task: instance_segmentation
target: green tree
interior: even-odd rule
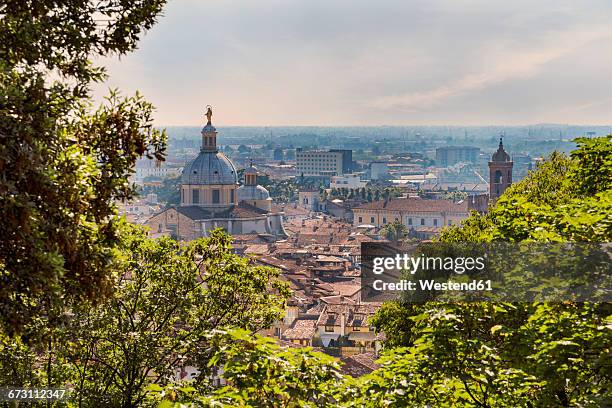
[[[102,305],[79,305],[66,320],[62,330],[54,332],[53,346],[43,353],[29,353],[12,341],[12,349],[2,349],[24,358],[25,367],[30,366],[30,374],[22,376],[23,386],[32,385],[32,380],[58,387],[70,382],[75,388],[73,398],[81,406],[133,407],[142,405],[151,384],[165,385],[175,375],[176,368],[188,364],[196,365],[203,370],[202,380],[207,373],[207,362],[215,351],[209,341],[208,332],[223,327],[233,327],[256,331],[270,326],[273,321],[282,318],[285,302],[289,294],[286,284],[278,280],[278,270],[250,264],[248,259],[231,254],[231,238],[220,230],[213,230],[208,238],[182,244],[168,238],[149,240],[145,232],[132,226],[124,237],[121,250],[121,273],[114,296]],[[9,377],[16,364],[7,362],[0,367],[1,374]],[[54,369],[47,372],[35,369],[49,360]]]
[[[270,196],[275,202],[280,203],[286,203],[296,201],[298,197],[299,188],[297,184],[294,179],[270,179],[262,178],[261,185],[268,189]]]
[[[575,140],[578,144],[579,148],[571,153],[571,157],[579,163],[570,176],[582,194],[591,196],[603,191],[608,191],[612,189],[612,135],[598,138],[579,138]]]
[[[161,186],[144,186],[139,194],[144,197],[148,194],[153,193],[157,194],[158,200],[159,202],[164,203],[168,206],[176,205],[180,204],[180,192],[181,176],[174,177],[167,177],[162,180]]]
[[[500,302],[450,303],[432,302],[417,304],[398,301],[384,305],[371,323],[389,335],[386,346],[389,350],[381,370],[364,380],[364,395],[372,396],[373,406],[385,401],[404,406],[420,406],[427,404],[438,406],[509,407],[600,406],[610,398],[610,376],[607,363],[612,342],[612,336],[607,323],[610,319],[610,304],[560,303],[504,303]],[[571,158],[555,153],[525,179],[511,186],[486,215],[473,215],[460,225],[446,229],[439,239],[446,242],[533,241],[575,241],[608,242],[612,236],[609,215],[612,211],[609,185],[604,180],[608,171],[599,159],[590,160],[610,150],[610,137],[588,142],[578,139],[578,149],[572,153]],[[603,181],[596,186],[579,184],[577,177]]]
[[[223,366],[223,376],[228,382],[227,386],[216,389],[189,384],[156,389],[157,393],[152,399],[158,401],[163,400],[167,407],[210,407],[215,406],[238,407],[335,407],[339,406],[337,397],[339,390],[344,390],[349,380],[340,375],[338,362],[334,358],[307,348],[282,348],[271,339],[253,335],[245,331],[237,330],[211,332],[211,338],[215,345],[216,352],[210,363]]]
[[[326,201],[328,198],[328,193],[327,189],[324,189],[321,196],[322,201]]]
[[[360,189],[360,195],[361,199],[366,200],[367,196],[367,191],[365,187],[364,187]]]
[[[610,377],[606,362],[610,345],[610,331],[605,326],[606,319],[597,306],[571,303],[547,304],[519,304],[486,302],[468,303],[432,303],[418,306],[408,316],[405,311],[396,311],[411,323],[407,337],[401,339],[393,332],[394,340],[408,341],[409,346],[390,349],[382,359],[382,368],[363,378],[361,392],[368,406],[380,406],[383,402],[397,406],[417,407],[429,404],[434,406],[495,407],[538,407],[601,406],[610,396]]]
[[[407,237],[408,233],[407,227],[399,220],[396,220],[391,223],[389,223],[382,228],[381,229],[379,234],[389,241],[399,241]]]
[[[38,315],[52,322],[55,307],[77,300],[101,298],[112,291],[112,249],[117,240],[114,200],[130,199],[136,191],[127,181],[137,158],[143,155],[162,160],[167,136],[152,127],[153,108],[140,97],[122,99],[113,92],[103,107],[91,112],[89,85],[104,78],[104,70],[91,64],[90,59],[115,54],[122,55],[134,49],[141,34],[155,23],[166,1],[127,2],[116,0],[97,2],[76,0],[67,5],[52,1],[29,2],[9,0],[0,4],[0,164],[0,215],[6,224],[0,233],[0,326],[11,333],[19,330]]]

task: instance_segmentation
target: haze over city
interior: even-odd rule
[[[332,1],[264,1],[252,2],[183,0],[170,2],[158,24],[144,36],[137,51],[120,60],[111,57],[98,62],[108,65],[109,81],[94,90],[98,99],[111,87],[118,87],[125,93],[139,90],[157,107],[156,122],[161,125],[201,125],[203,106],[213,104],[219,125],[409,125],[442,124],[467,125],[494,124],[510,125],[544,123],[609,124],[609,105],[612,101],[612,26],[608,23],[612,5],[609,1],[449,1]]]

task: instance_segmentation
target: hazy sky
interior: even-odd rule
[[[545,123],[612,124],[612,0],[369,0],[266,0],[242,1],[220,0],[170,0],[163,17],[141,42],[137,51],[124,58],[103,60],[111,79],[94,93],[99,96],[114,86],[129,94],[138,89],[157,106],[156,122],[161,125],[201,125],[204,105],[213,104],[216,125],[319,125],[522,124]]]

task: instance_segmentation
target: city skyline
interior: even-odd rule
[[[520,125],[542,123],[610,125],[607,107],[612,101],[612,29],[607,22],[612,3],[594,0],[579,4],[569,1],[512,2],[466,1],[386,1],[375,4],[363,1],[309,2],[200,2],[188,0],[170,3],[157,25],[145,35],[137,50],[121,59],[113,58],[97,61],[108,66],[109,80],[93,90],[98,100],[111,87],[119,87],[125,94],[139,90],[157,106],[156,122],[162,125],[200,125],[205,104],[214,105],[218,125],[268,126],[297,125],[346,126],[379,125]]]

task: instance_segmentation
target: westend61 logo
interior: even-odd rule
[[[392,271],[400,271],[414,275],[420,271],[439,271],[450,272],[460,275],[468,272],[485,270],[485,257],[433,257],[422,255],[415,257],[411,256],[406,253],[402,254],[397,253],[394,257],[374,257],[372,272],[377,275]],[[372,289],[379,291],[414,291],[418,290],[425,291],[475,291],[492,290],[492,280],[473,280],[466,282],[456,282],[449,280],[442,282],[431,279],[419,279],[415,281],[401,278],[398,282],[388,282],[382,279],[377,279],[372,282]]]
[[[551,301],[611,301],[611,258],[610,246],[587,243],[443,243],[439,242],[414,243],[369,242],[362,244],[361,267],[362,301],[383,301],[399,298],[406,302],[443,301],[510,301],[514,302]]]

